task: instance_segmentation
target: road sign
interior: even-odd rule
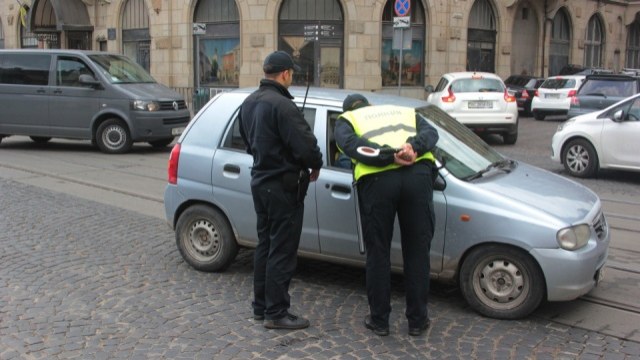
[[[394,4],[394,10],[396,15],[400,17],[402,17],[410,15],[410,0],[396,0]]]
[[[404,17],[394,17],[394,23],[393,27],[396,28],[409,28],[410,26],[410,17],[408,16]]]

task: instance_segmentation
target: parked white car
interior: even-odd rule
[[[544,120],[545,116],[556,115],[566,115],[570,107],[571,101],[576,94],[578,89],[585,79],[585,75],[567,75],[565,76],[556,76],[546,79],[536,91],[531,104],[531,112],[536,120]]]
[[[603,110],[590,113],[572,118],[560,125],[552,139],[552,160],[562,163],[567,171],[572,175],[578,177],[590,177],[595,175],[599,169],[614,169],[640,171],[640,140],[640,93],[627,98]]]
[[[495,74],[483,72],[457,72],[444,74],[435,88],[428,86],[426,91],[431,91],[427,99],[428,103],[438,106],[458,121],[478,133],[493,133],[502,135],[505,144],[516,144],[518,132],[518,109],[515,96],[508,91],[502,79]]]

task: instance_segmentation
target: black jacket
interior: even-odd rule
[[[317,140],[301,112],[292,101],[293,97],[285,87],[272,80],[263,79],[260,83],[260,87],[243,102],[240,111],[240,132],[247,148],[247,152],[253,156],[252,178],[251,185],[254,186],[283,175],[288,172],[297,174],[301,170],[320,169],[323,164],[321,152],[317,144]]]

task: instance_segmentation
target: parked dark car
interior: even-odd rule
[[[572,64],[568,64],[561,69],[558,75],[581,75],[604,74],[614,74],[613,70],[600,68],[595,68],[585,67],[581,65]]]
[[[544,82],[545,78],[526,75],[511,75],[505,80],[505,84],[507,87],[509,92],[515,96],[519,113],[526,116],[531,116],[531,103],[535,93],[535,90]]]
[[[615,74],[617,75],[587,75],[577,93],[572,99],[567,116],[569,119],[573,117],[589,113],[595,111],[601,110],[639,92],[640,92],[640,78],[633,76]]]

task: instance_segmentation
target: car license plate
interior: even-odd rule
[[[601,283],[605,276],[605,267],[603,266],[597,271],[596,282],[596,286],[597,286]]]
[[[485,109],[492,108],[492,102],[490,101],[469,101],[468,106],[468,108],[473,109]]]
[[[185,128],[186,127],[180,127],[178,128],[173,128],[171,132],[172,134],[172,135],[176,136],[181,135]]]
[[[545,98],[556,99],[560,98],[560,94],[545,94]]]

